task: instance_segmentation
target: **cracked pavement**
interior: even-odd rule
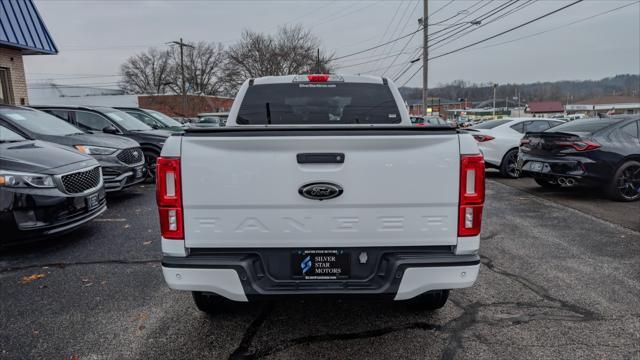
[[[400,303],[332,300],[283,301],[235,306],[226,313],[210,317],[196,311],[189,293],[173,291],[164,286],[159,265],[160,249],[153,188],[143,185],[109,199],[109,209],[98,221],[64,238],[0,253],[0,359],[129,359],[230,359],[349,358],[448,359],[578,358],[640,359],[640,234],[625,224],[640,223],[640,203],[607,206],[606,216],[598,216],[594,206],[570,206],[564,194],[559,202],[549,192],[542,196],[494,181],[488,182],[481,250],[482,265],[478,280],[472,288],[453,291],[445,308],[435,312],[420,311]],[[23,278],[37,274],[45,276],[28,282]],[[622,221],[606,221],[615,214]]]

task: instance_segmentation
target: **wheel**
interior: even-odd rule
[[[155,182],[156,166],[156,161],[159,156],[159,153],[153,150],[143,150],[145,159],[146,173],[146,177],[145,181],[148,183],[152,183]]]
[[[608,185],[607,190],[610,198],[616,201],[635,201],[640,199],[640,162],[636,161],[628,161],[618,168],[610,184]]]
[[[500,172],[503,177],[512,178],[520,178],[520,171],[517,165],[518,149],[511,149],[504,156],[500,166]]]
[[[231,301],[221,296],[213,294],[194,291],[192,294],[194,302],[196,306],[199,310],[208,314],[214,314],[222,312],[230,306]]]
[[[446,303],[448,299],[449,294],[450,290],[437,290],[433,291],[430,291],[419,295],[410,301],[415,306],[421,309],[431,311],[439,309],[443,307]]]
[[[543,178],[534,178],[535,182],[542,187],[552,189],[557,189],[561,187],[556,181]]]

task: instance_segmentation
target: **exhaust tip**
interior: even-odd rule
[[[557,179],[558,184],[563,185],[565,185],[567,183],[567,179],[566,179],[562,177],[561,177]]]

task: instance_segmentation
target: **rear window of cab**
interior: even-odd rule
[[[391,91],[387,85],[380,84],[360,83],[325,82],[323,83],[297,83],[252,85],[248,88],[241,104],[237,120],[238,125],[293,124],[309,125],[370,124],[396,124],[401,122],[401,115]]]

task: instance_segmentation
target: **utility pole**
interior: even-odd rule
[[[497,85],[495,82],[493,85],[493,119],[496,119],[496,110],[495,112],[496,106],[496,91]]]
[[[187,93],[185,76],[184,63],[184,50],[183,52],[184,47],[195,48],[192,45],[184,43],[182,38],[178,41],[173,41],[168,44],[178,45],[180,48],[180,56],[181,78],[181,83],[182,81],[181,87],[183,99],[183,116],[187,117],[186,116],[187,112]]]
[[[423,50],[422,54],[423,68],[423,112],[426,116],[427,112],[428,86],[428,22],[429,15],[428,10],[428,0],[423,0],[423,16],[422,20],[423,32]]]
[[[317,52],[317,74],[321,74],[322,72],[320,66],[320,50],[318,47]]]

